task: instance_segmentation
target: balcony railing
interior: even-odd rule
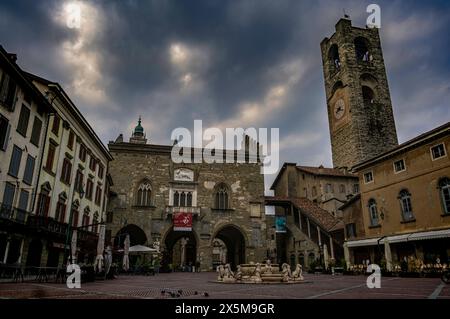
[[[12,222],[21,224],[25,224],[27,219],[27,217],[29,214],[27,211],[9,206],[4,205],[0,204],[0,219],[6,220]]]
[[[68,225],[64,223],[61,223],[52,218],[46,217],[44,216],[30,215],[28,219],[28,223],[27,223],[29,227],[34,229],[46,231],[57,235],[66,235]]]
[[[191,213],[195,215],[199,215],[200,213],[200,207],[180,207],[170,206],[166,206],[166,215],[170,215],[174,213],[182,213],[180,212],[187,213]]]

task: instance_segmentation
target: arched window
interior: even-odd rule
[[[228,189],[226,185],[222,183],[217,187],[215,195],[215,208],[218,209],[224,210],[229,208],[229,202]]]
[[[315,186],[313,186],[312,189],[312,195],[313,197],[317,196],[317,190]]]
[[[444,214],[450,214],[450,179],[446,177],[444,178],[443,178],[439,181],[439,185],[442,203],[444,211]]]
[[[368,203],[369,213],[370,220],[371,226],[377,226],[379,223],[377,207],[376,201],[374,199],[370,199]]]
[[[341,64],[338,50],[338,46],[335,44],[333,44],[330,48],[328,55],[330,62],[333,71],[339,71],[341,66]]]
[[[399,198],[401,206],[402,213],[402,217],[404,221],[408,221],[414,219],[411,200],[411,194],[407,191],[409,190],[402,190],[399,194]]]
[[[188,207],[192,207],[192,194],[190,191],[188,194],[187,192],[186,202],[186,206]]]
[[[342,183],[339,187],[340,193],[345,193],[346,191],[345,185],[343,184]]]
[[[365,105],[369,105],[374,103],[375,97],[374,91],[369,87],[367,86],[362,86],[362,89],[363,101]]]
[[[150,206],[151,204],[152,187],[149,181],[145,181],[140,184],[140,185],[137,192],[137,206]]]
[[[178,207],[180,207],[180,195],[178,191],[175,191],[174,194],[174,201],[173,206]]]
[[[367,39],[363,37],[358,37],[354,40],[356,59],[357,57],[357,61],[368,62],[372,61],[372,56],[371,56],[369,47],[369,43]]]

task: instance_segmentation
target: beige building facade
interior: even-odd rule
[[[450,143],[450,122],[400,145],[392,150],[353,167],[359,176],[361,188],[361,213],[364,225],[364,239],[351,240],[346,243],[349,263],[360,263],[365,259],[378,262],[384,258],[387,265],[401,262],[404,258],[414,257],[426,263],[436,263],[436,259],[443,263],[450,263],[450,160],[448,154]]]

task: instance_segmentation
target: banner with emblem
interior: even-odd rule
[[[177,213],[173,213],[173,230],[176,231],[192,231],[192,223],[193,219],[192,217],[192,213],[178,212]]]

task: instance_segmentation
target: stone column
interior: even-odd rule
[[[320,247],[322,245],[321,238],[321,232],[319,226],[317,226],[318,237],[319,245]]]
[[[387,271],[390,272],[393,270],[392,260],[392,256],[389,242],[385,239],[384,246],[385,250],[386,268]]]
[[[181,259],[180,266],[184,266],[186,258],[186,245],[188,241],[188,238],[182,238],[180,244],[181,242]]]
[[[349,248],[347,243],[344,243],[343,247],[344,249],[344,255],[347,267],[347,269],[350,267],[351,263],[350,257],[350,253]]]
[[[334,261],[335,258],[334,253],[334,249],[332,237],[330,235],[330,244],[329,242],[330,248],[331,257]]]

